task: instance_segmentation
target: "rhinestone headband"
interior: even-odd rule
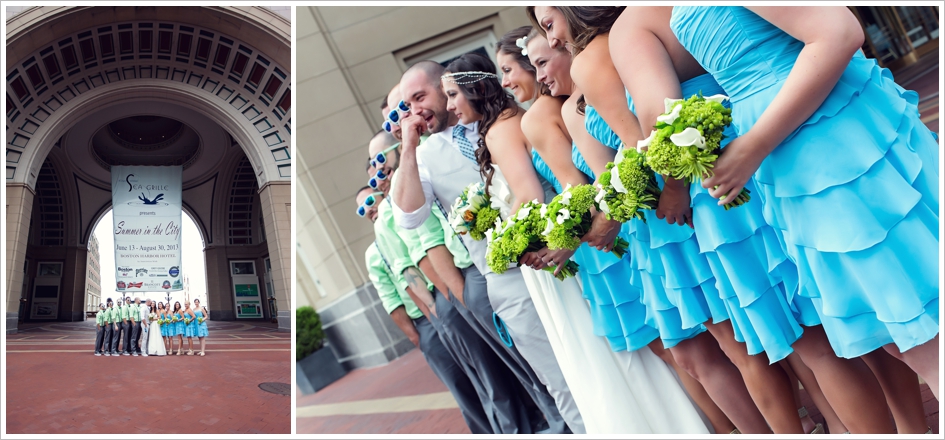
[[[471,84],[487,78],[499,78],[496,74],[490,72],[472,71],[468,71],[466,72],[459,72],[446,74],[441,76],[441,80],[445,80],[460,85]],[[469,80],[457,80],[453,78],[458,76],[471,77]]]

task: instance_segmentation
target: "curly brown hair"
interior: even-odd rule
[[[483,117],[478,126],[479,139],[476,154],[477,162],[480,167],[480,174],[484,178],[487,192],[494,174],[491,155],[485,142],[486,134],[491,126],[500,119],[515,116],[521,109],[517,104],[513,95],[504,89],[498,79],[493,77],[486,77],[474,82],[457,85],[474,110]],[[461,72],[483,72],[496,73],[496,67],[491,60],[479,54],[473,53],[466,53],[449,64],[446,68],[447,73],[460,74],[452,77],[460,83],[467,79]]]

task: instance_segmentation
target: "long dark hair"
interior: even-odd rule
[[[564,17],[569,32],[573,39],[572,45],[573,49],[572,54],[576,55],[585,49],[589,42],[599,35],[610,31],[614,23],[627,6],[606,7],[602,6],[553,6],[561,12]],[[547,37],[546,31],[538,21],[534,6],[527,6],[526,12],[534,27]]]
[[[504,89],[497,78],[487,77],[474,82],[463,84],[458,84],[458,88],[464,95],[474,110],[483,117],[478,126],[479,139],[476,154],[477,162],[480,167],[480,173],[485,180],[487,194],[494,174],[491,155],[487,147],[485,139],[489,129],[501,116],[509,117],[517,115],[520,110],[513,95]],[[449,64],[446,69],[447,73],[482,72],[496,73],[496,67],[491,60],[479,54],[473,53],[466,53]],[[450,78],[460,82],[467,81],[476,77],[459,74]]]
[[[179,301],[175,301],[173,308],[172,313],[176,313],[181,309],[181,305]]]
[[[519,66],[533,77],[534,77],[537,84],[537,72],[527,56],[522,54],[523,49],[517,45],[517,41],[522,38],[526,38],[526,44],[534,36],[539,34],[532,26],[522,26],[511,31],[502,36],[497,45],[497,51],[514,57]],[[538,83],[539,91],[540,95],[550,95],[550,91],[545,84]]]

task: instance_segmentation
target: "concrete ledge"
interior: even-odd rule
[[[18,312],[6,312],[6,334],[17,334],[18,316]]]
[[[415,348],[393,321],[384,309],[372,285],[368,283],[342,297],[318,312],[322,320],[322,325],[331,348],[342,365],[347,370],[384,365]]]

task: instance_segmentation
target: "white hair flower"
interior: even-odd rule
[[[522,37],[516,40],[516,46],[522,49],[522,56],[527,56],[527,36]]]

